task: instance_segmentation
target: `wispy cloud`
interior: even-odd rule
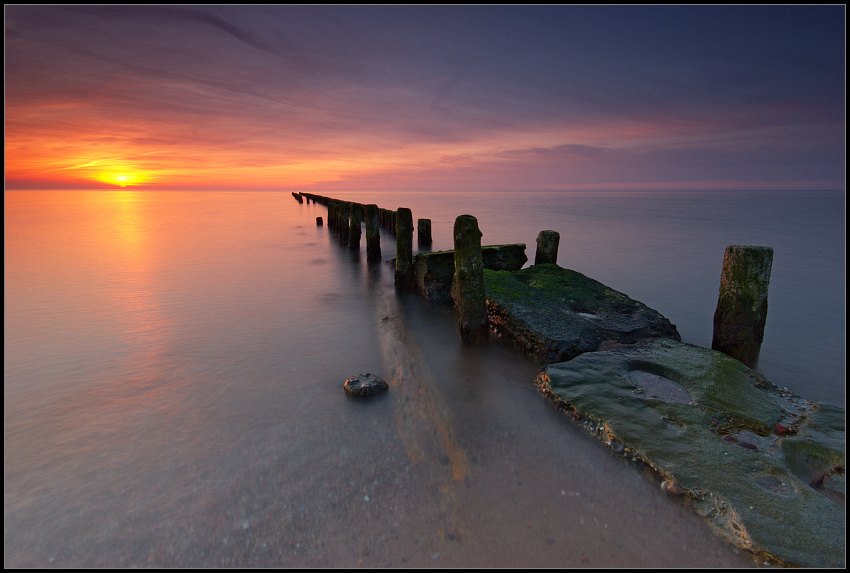
[[[397,7],[222,6],[200,7],[156,6],[6,7],[6,180],[36,179],[77,164],[93,170],[115,159],[149,172],[158,185],[231,183],[245,186],[370,185],[385,187],[496,185],[568,185],[680,180],[685,169],[708,180],[831,180],[843,183],[844,83],[843,7],[659,7],[439,6]]]

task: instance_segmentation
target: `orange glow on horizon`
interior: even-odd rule
[[[123,187],[140,185],[145,183],[148,179],[144,174],[133,172],[108,172],[96,176],[96,180],[100,182]]]
[[[53,133],[19,130],[6,136],[5,188],[102,188],[177,189],[181,188],[278,189],[440,189],[473,190],[508,187],[520,189],[652,188],[683,187],[679,181],[623,181],[613,169],[610,180],[598,181],[599,165],[605,163],[622,165],[624,160],[649,153],[668,144],[679,149],[702,145],[713,146],[716,135],[701,128],[698,135],[675,142],[689,126],[676,121],[652,124],[632,121],[606,125],[541,126],[490,131],[481,137],[449,142],[413,141],[401,146],[387,146],[385,142],[366,133],[339,135],[322,140],[320,145],[306,137],[296,147],[289,144],[285,135],[259,136],[235,146],[218,146],[213,136],[188,139],[176,133],[168,143],[156,142],[153,127],[142,121],[121,124],[122,138],[96,125],[74,128],[75,145]],[[733,183],[720,179],[684,182],[686,188],[751,187],[776,188],[782,182],[744,181]],[[794,187],[842,188],[837,182],[792,182]]]

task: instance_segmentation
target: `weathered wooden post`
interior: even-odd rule
[[[431,227],[431,219],[417,219],[417,230],[418,244],[422,246],[429,246],[432,244]]]
[[[362,210],[363,206],[358,203],[350,203],[350,227],[348,245],[350,249],[359,249],[362,231],[361,230],[361,222],[363,217]]]
[[[558,232],[551,230],[544,230],[539,233],[536,241],[537,247],[534,265],[547,263],[556,264],[560,237]]]
[[[460,332],[463,342],[471,344],[488,342],[488,317],[485,298],[483,258],[481,248],[481,234],[476,218],[470,215],[462,215],[456,218],[454,229],[454,259],[455,271],[452,294],[458,314]]]
[[[340,219],[340,225],[339,229],[340,233],[340,242],[347,246],[350,232],[349,214],[350,212],[350,204],[347,202],[341,202],[339,207]]]
[[[317,226],[322,226],[323,224],[323,220],[321,216],[317,216],[319,217],[316,217],[316,222]]]
[[[714,319],[712,349],[720,351],[740,361],[752,369],[757,366],[761,343],[763,339],[768,305],[767,296],[773,256],[772,247],[731,245],[725,250],[718,301]]]
[[[369,204],[364,207],[365,213],[367,252],[367,262],[381,261],[382,256],[380,244],[379,219],[379,210],[376,204]]]
[[[410,209],[406,208],[399,208],[396,212],[396,253],[395,286],[401,288],[407,288],[412,286],[413,282],[412,247],[413,229],[412,214]]]
[[[338,204],[334,199],[328,203],[328,226],[332,231],[336,232],[338,228],[339,213],[339,209]]]

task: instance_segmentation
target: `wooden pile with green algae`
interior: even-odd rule
[[[810,567],[845,567],[844,451],[845,447],[844,409],[825,403],[814,404],[776,386],[735,359],[716,351],[661,338],[650,338],[604,351],[585,353],[568,362],[548,365],[539,375],[536,383],[543,393],[614,450],[651,466],[679,493],[685,495],[698,513],[735,545],[787,565]]]

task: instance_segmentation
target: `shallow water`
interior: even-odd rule
[[[322,206],[296,203],[290,193],[6,192],[4,377],[5,421],[5,566],[298,566],[735,566],[752,561],[718,539],[689,509],[660,490],[656,481],[583,434],[533,390],[536,366],[498,342],[479,349],[460,346],[453,309],[394,292],[390,268],[365,264],[365,239],[359,256],[342,247],[314,218],[327,215]],[[671,279],[657,274],[677,255],[682,277],[700,265],[681,244],[664,247],[664,218],[630,221],[623,213],[641,202],[629,197],[528,195],[518,213],[514,195],[405,194],[415,217],[432,217],[436,249],[450,248],[452,218],[466,211],[479,217],[485,243],[527,242],[531,258],[537,230],[551,227],[561,232],[560,265],[577,269],[648,304],[678,324],[685,341],[703,344],[710,331],[724,244],[711,257],[710,303],[678,300],[651,287]],[[787,356],[820,373],[806,397],[843,396],[843,323],[820,344],[824,360]],[[780,249],[776,253],[762,368],[782,371],[783,362],[769,358],[780,335],[770,322],[795,321],[782,310]],[[358,402],[342,393],[344,378],[368,370],[391,381],[391,391],[374,399]],[[819,223],[819,237],[842,240],[812,265],[832,272],[816,285],[843,284],[843,220],[838,232]],[[843,308],[843,299],[816,290],[808,297]],[[394,194],[359,194],[392,209]],[[598,199],[609,217],[603,225],[591,204]],[[703,324],[690,318],[703,305],[710,308]],[[383,234],[384,258],[393,256],[392,238]],[[839,246],[841,274],[836,277],[835,260]],[[814,303],[802,311],[821,317]],[[635,264],[635,252],[650,253]],[[805,321],[791,330],[812,329]]]

